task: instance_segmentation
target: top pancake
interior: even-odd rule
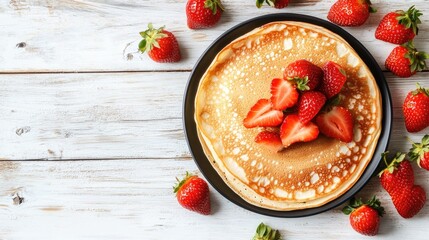
[[[245,200],[257,206],[275,210],[295,210],[320,206],[335,199],[347,191],[359,178],[372,158],[381,130],[381,98],[375,79],[363,61],[347,42],[336,34],[324,28],[307,23],[286,21],[270,23],[258,28],[235,40],[220,51],[201,79],[195,101],[195,119],[201,143],[208,159],[227,185]],[[305,143],[297,143],[278,153],[270,150],[254,142],[254,138],[262,128],[246,129],[242,123],[249,110],[259,98],[270,98],[270,86],[272,78],[282,78],[284,68],[290,63],[300,59],[305,59],[321,67],[328,61],[334,61],[341,65],[346,72],[348,80],[340,93],[342,100],[340,105],[349,109],[354,119],[354,138],[352,142],[346,143],[319,135],[317,140]]]

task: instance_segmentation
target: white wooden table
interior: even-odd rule
[[[363,237],[352,230],[340,207],[316,216],[294,219],[283,219],[264,216],[247,211],[226,200],[212,188],[213,216],[203,216],[181,209],[171,190],[176,177],[187,170],[198,173],[186,144],[182,123],[182,98],[188,76],[197,59],[211,42],[232,26],[253,17],[270,13],[289,12],[307,14],[325,19],[333,0],[296,0],[287,8],[280,10],[267,7],[257,9],[253,0],[223,0],[226,11],[219,24],[211,29],[193,31],[186,28],[185,0],[144,0],[140,1],[106,0],[4,0],[0,2],[0,233],[1,239],[250,239],[259,223],[264,222],[280,230],[285,239],[359,239]],[[372,15],[363,27],[345,28],[365,45],[384,69],[384,60],[394,46],[375,39],[374,32],[379,20],[389,11],[408,8],[413,4],[424,12],[419,34],[414,43],[421,50],[429,52],[429,1],[372,0],[378,12]],[[375,194],[383,201],[387,214],[382,220],[379,236],[372,239],[427,239],[427,228],[429,221],[429,205],[415,217],[406,221],[397,214],[386,192],[382,190],[378,180],[374,177],[358,195],[366,198]],[[157,64],[136,52],[140,31],[144,30],[149,21],[156,26],[164,25],[178,37],[184,60],[174,64]],[[429,129],[416,134],[407,133],[404,127],[401,106],[407,92],[414,88],[416,81],[429,88],[429,72],[422,72],[408,79],[399,79],[386,70],[385,74],[393,97],[394,115],[390,151],[405,151],[410,147],[404,136],[419,140]],[[429,191],[429,172],[415,168],[416,182]]]

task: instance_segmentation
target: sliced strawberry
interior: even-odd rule
[[[336,95],[340,92],[347,78],[345,72],[340,65],[334,62],[330,61],[324,65],[323,70],[324,74],[323,79],[319,88],[321,92],[325,94],[325,95],[328,99],[331,98]]]
[[[317,125],[322,133],[327,136],[333,138],[338,139],[344,142],[351,142],[353,138],[353,120],[352,115],[346,108],[342,107],[334,106],[331,111],[318,115],[315,120]]]
[[[284,112],[272,109],[270,100],[266,99],[260,99],[250,110],[245,118],[243,123],[246,128],[261,127],[273,127],[277,126],[281,124],[283,120],[283,113]]]
[[[318,127],[314,123],[310,122],[304,124],[299,121],[299,117],[295,114],[292,114],[285,117],[280,129],[280,136],[284,147],[288,147],[292,144],[298,142],[308,142],[314,140],[318,137],[319,131]]]
[[[316,91],[307,91],[303,92],[300,98],[298,105],[298,115],[301,122],[305,124],[309,122],[318,114],[320,110],[324,105],[326,101],[326,99],[325,95],[320,92]]]
[[[257,136],[255,138],[255,142],[261,144],[262,144],[276,152],[281,151],[283,148],[283,146],[279,133],[265,130],[266,131],[259,132]]]
[[[293,84],[286,80],[276,78],[272,80],[271,87],[271,100],[273,108],[277,110],[281,110],[281,111],[293,106],[297,103],[299,95],[298,92]]]

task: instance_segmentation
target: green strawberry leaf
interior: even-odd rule
[[[143,52],[152,50],[154,46],[155,47],[160,48],[160,46],[157,40],[161,38],[167,37],[167,34],[163,33],[164,27],[164,26],[160,28],[156,29],[154,29],[152,23],[148,23],[148,29],[144,31],[139,33],[142,38],[143,38],[140,42],[138,46],[138,50],[143,53]]]
[[[406,48],[408,51],[404,56],[404,57],[409,59],[411,72],[420,71],[427,69],[426,60],[427,59],[429,59],[429,54],[425,52],[418,51],[414,46],[413,42],[409,40],[409,42],[403,44],[402,46]]]
[[[252,240],[280,240],[281,238],[281,236],[278,230],[275,230],[268,226],[263,223],[260,223],[257,228],[256,231],[256,232]]]
[[[380,178],[386,170],[390,173],[394,173],[392,172],[397,169],[398,164],[405,160],[405,158],[406,154],[399,152],[397,152],[395,156],[391,161],[392,162],[388,163],[387,158],[389,152],[387,151],[381,154],[381,155],[383,159],[386,166],[386,168],[381,171],[378,175]]]
[[[308,85],[309,80],[307,75],[303,78],[297,77],[289,78],[286,80],[294,82],[296,84],[296,88],[302,91],[305,91],[310,89]]]
[[[418,166],[421,167],[420,162],[422,158],[426,152],[429,152],[429,135],[425,135],[422,139],[421,143],[417,143],[413,142],[410,138],[409,140],[412,144],[412,146],[409,150],[408,155],[410,159],[410,161],[416,161]]]
[[[204,5],[204,7],[211,10],[214,16],[215,15],[217,14],[218,8],[222,11],[226,10],[225,9],[220,0],[205,0]]]
[[[420,10],[417,10],[413,4],[407,11],[400,10],[395,12],[399,15],[396,18],[400,24],[404,25],[407,28],[412,28],[413,32],[417,35],[419,30],[418,26],[421,22],[420,17],[421,16],[423,15]]]
[[[265,0],[256,0],[256,4],[257,8],[261,8]]]
[[[142,39],[139,44],[138,47],[139,51],[143,53],[144,52],[146,51],[146,44],[147,46],[146,41],[145,39]]]

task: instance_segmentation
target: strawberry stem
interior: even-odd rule
[[[397,167],[398,164],[405,160],[405,158],[406,154],[399,152],[397,152],[395,156],[389,164],[388,165],[387,159],[388,151],[387,151],[383,153],[382,152],[382,156],[385,164],[386,164],[386,168],[381,171],[381,172],[378,174],[380,178],[382,175],[386,170],[390,172],[388,173],[393,173],[393,172]]]

